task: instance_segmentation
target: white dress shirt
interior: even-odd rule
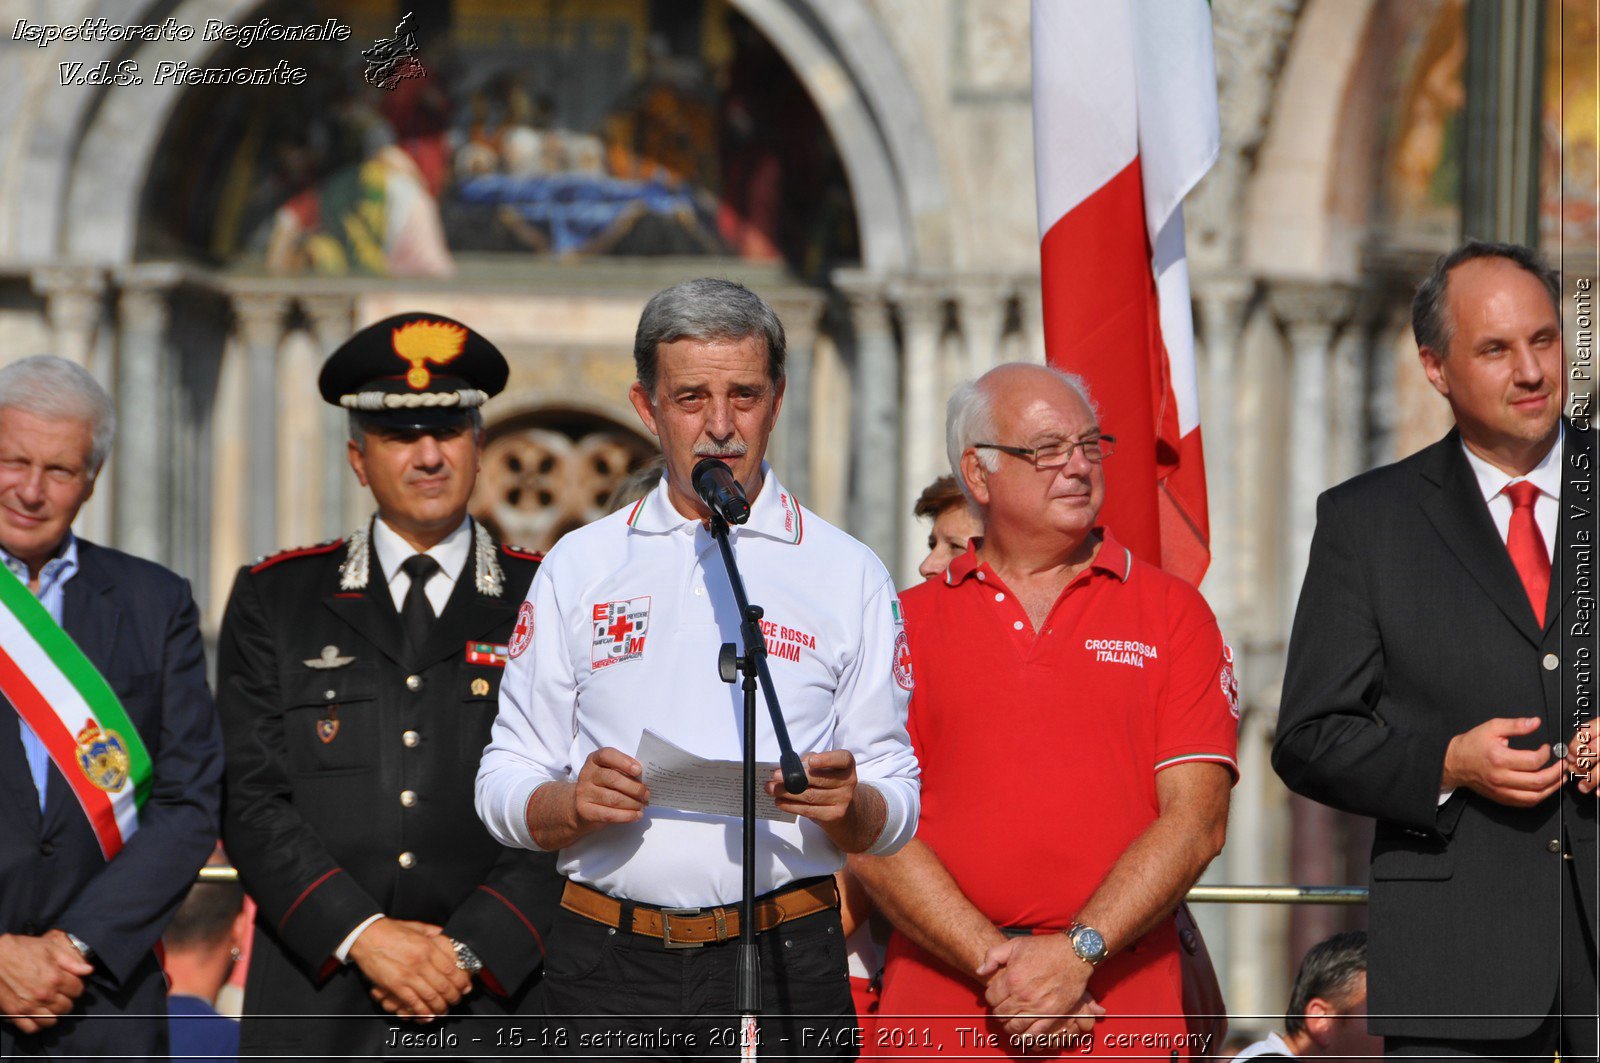
[[[467,561],[473,542],[470,516],[441,541],[425,552],[438,563],[439,569],[428,581],[424,591],[436,617],[442,612]],[[385,523],[381,516],[373,521],[372,546],[397,611],[401,610],[412,579],[401,568],[402,563],[418,552]]]
[[[476,809],[493,836],[506,845],[535,849],[525,812],[533,791],[547,782],[572,779],[592,751],[609,745],[633,756],[647,727],[695,755],[718,760],[742,759],[742,691],[717,677],[718,646],[739,640],[739,619],[715,541],[701,522],[678,513],[664,484],[634,506],[570,533],[551,549],[528,594],[533,609],[531,643],[510,661],[500,688],[500,710],[476,780]],[[889,573],[867,547],[796,505],[768,468],[763,481],[748,523],[733,530],[732,543],[752,603],[764,607],[770,670],[796,753],[845,748],[855,756],[858,782],[871,784],[883,795],[888,820],[870,852],[883,855],[898,850],[914,833],[920,806],[918,767],[904,726],[912,677],[895,666],[904,629]],[[558,867],[565,875],[615,896],[673,908],[731,904],[742,896],[738,819],[650,805],[639,823],[607,825],[561,850]],[[799,879],[831,874],[843,866],[843,856],[818,826],[802,817],[793,823],[758,822],[756,891],[763,894]],[[756,759],[776,762],[779,753],[764,703],[758,707]]]
[[[1534,518],[1553,564],[1558,527],[1562,461],[1564,448],[1564,425],[1558,425],[1558,438],[1545,457],[1526,476],[1514,476],[1499,469],[1474,453],[1462,443],[1469,465],[1472,469],[1502,542],[1508,538],[1510,519],[1514,508],[1509,497],[1503,493],[1507,486],[1525,480],[1534,484],[1541,491],[1534,504]]]

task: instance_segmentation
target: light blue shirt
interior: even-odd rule
[[[59,554],[45,563],[41,571],[37,596],[51,617],[58,625],[62,623],[65,585],[78,571],[78,550],[75,538],[69,531]],[[22,744],[39,798],[40,811],[44,810],[50,759],[45,745],[19,715],[17,719]],[[25,586],[30,582],[27,565],[0,548],[0,559]]]

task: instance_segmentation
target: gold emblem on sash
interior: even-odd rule
[[[131,762],[121,737],[113,731],[101,729],[91,717],[76,737],[78,762],[85,776],[94,786],[108,793],[119,792],[127,783],[131,768]]]

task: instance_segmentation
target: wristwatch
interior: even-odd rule
[[[1100,932],[1080,922],[1075,922],[1063,932],[1068,938],[1076,955],[1094,967],[1106,958],[1109,952],[1106,942]]]
[[[461,941],[452,939],[452,943],[457,968],[466,972],[470,975],[477,975],[483,968],[483,963],[477,955],[468,945]]]

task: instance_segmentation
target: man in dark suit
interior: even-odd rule
[[[158,565],[74,537],[70,525],[91,494],[115,428],[110,398],[85,370],[62,359],[40,355],[0,371],[0,614],[0,921],[0,1058],[166,1055],[165,988],[153,947],[216,840],[221,768],[220,739],[209,693],[197,613],[187,582]]]
[[[1290,644],[1273,764],[1292,789],[1318,801],[1378,820],[1371,867],[1369,1014],[1390,1055],[1595,1056],[1596,800],[1593,791],[1593,583],[1579,569],[1592,563],[1594,434],[1586,418],[1563,422],[1564,368],[1557,277],[1526,247],[1472,242],[1442,258],[1416,294],[1412,318],[1424,370],[1455,414],[1457,429],[1419,453],[1325,492]]]
[[[259,910],[245,998],[243,1053],[366,1055],[411,1045],[496,1047],[494,1027],[464,1031],[452,1020],[431,1042],[388,1016],[426,1024],[447,1015],[500,1017],[533,1011],[543,955],[542,936],[562,886],[550,855],[503,848],[490,837],[473,810],[473,778],[495,716],[508,643],[538,557],[499,544],[466,514],[484,443],[479,405],[504,386],[508,370],[502,355],[480,335],[438,314],[403,314],[361,330],[328,359],[319,381],[324,399],[352,411],[349,461],[378,504],[376,518],[346,539],[283,553],[240,572],[221,631],[218,698],[227,750],[225,844]],[[540,1038],[531,1028],[500,1044],[524,1052]]]

